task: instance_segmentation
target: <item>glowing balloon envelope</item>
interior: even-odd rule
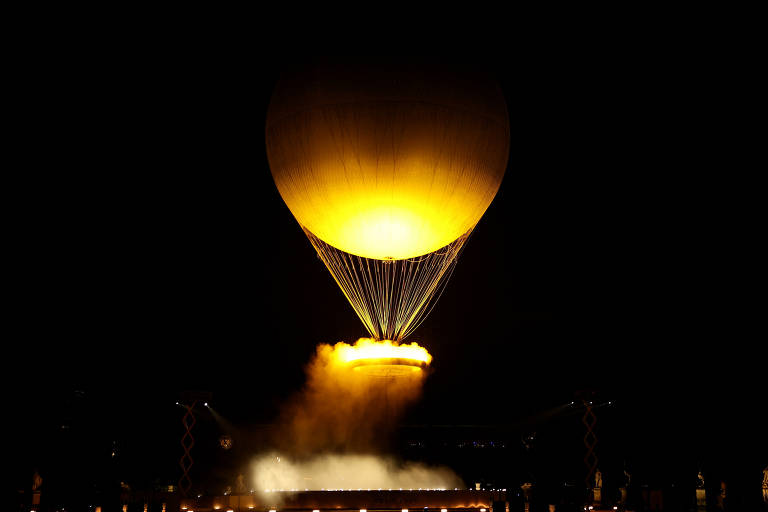
[[[271,171],[280,194],[357,311],[371,331],[363,315],[374,316],[385,327],[371,332],[377,338],[402,335],[421,316],[451,267],[465,240],[490,204],[503,178],[509,152],[509,123],[503,96],[495,80],[466,66],[450,67],[429,62],[335,62],[326,62],[285,73],[275,90],[267,115],[266,144]],[[379,266],[378,262],[401,262],[399,267],[381,269],[397,288],[397,272],[413,270],[413,263],[425,263],[431,282],[412,281],[417,290],[403,290],[396,300],[387,290],[356,289],[361,276],[349,274],[348,265],[358,263],[353,272],[370,272],[363,266]],[[410,302],[406,310],[391,301]],[[372,286],[379,278],[371,275]]]

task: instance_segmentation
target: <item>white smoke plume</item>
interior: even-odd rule
[[[433,467],[418,463],[410,462],[398,463],[394,458],[371,455],[339,454],[319,455],[303,460],[291,460],[275,453],[260,457],[254,461],[252,467],[256,489],[260,493],[276,490],[333,490],[344,489],[348,490],[409,489],[452,489],[456,487],[463,487],[463,483],[453,471],[444,467]]]

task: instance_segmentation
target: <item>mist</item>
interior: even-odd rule
[[[252,467],[258,492],[278,490],[312,490],[361,489],[365,490],[392,489],[452,489],[456,487],[463,487],[463,483],[453,471],[444,467],[435,467],[413,462],[399,462],[391,457],[372,455],[338,454],[319,455],[298,462],[273,453],[261,457],[255,460]]]

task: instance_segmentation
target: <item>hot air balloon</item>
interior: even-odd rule
[[[461,249],[498,191],[506,168],[509,149],[509,122],[504,99],[497,82],[472,66],[420,61],[335,59],[315,62],[285,72],[276,87],[267,112],[266,143],[269,165],[279,193],[373,338],[401,341],[425,318],[452,272]]]

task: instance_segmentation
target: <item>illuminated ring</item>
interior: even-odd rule
[[[348,363],[353,370],[367,373],[373,375],[404,375],[424,369],[429,365],[425,362],[417,359],[405,358],[362,358],[353,360]]]

